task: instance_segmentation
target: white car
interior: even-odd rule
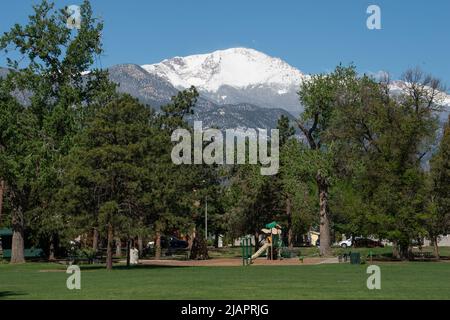
[[[351,247],[352,245],[352,238],[351,238],[341,241],[338,243],[340,247],[344,248]]]

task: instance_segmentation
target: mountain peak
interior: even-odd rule
[[[261,52],[251,48],[245,47],[232,47],[234,48],[229,48],[221,50],[217,50],[212,53],[214,54],[218,54],[222,53],[227,54],[239,54],[258,55],[265,55],[265,54]]]
[[[193,55],[184,57],[176,57],[168,59],[156,64],[146,65],[142,66],[147,72],[157,74],[164,78],[178,88],[186,88],[192,85],[196,86],[199,90],[209,92],[217,92],[222,86],[226,86],[234,88],[241,88],[256,87],[269,84],[281,91],[286,90],[292,85],[297,86],[302,81],[305,76],[297,69],[278,58],[271,57],[254,49],[242,47],[236,47],[223,50],[218,50],[210,53]]]

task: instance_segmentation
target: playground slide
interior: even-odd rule
[[[268,249],[271,245],[271,244],[267,242],[254,254],[253,254],[251,258],[252,260],[255,259],[261,255],[264,251]]]

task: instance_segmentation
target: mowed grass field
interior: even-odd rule
[[[172,267],[140,266],[129,268],[118,266],[112,271],[105,270],[103,266],[90,266],[82,267],[81,278],[81,290],[67,290],[65,281],[69,275],[65,273],[65,266],[47,263],[29,263],[21,265],[0,264],[0,299],[411,299],[450,299],[450,262],[401,262],[399,263],[379,263],[381,270],[381,290],[368,290],[366,286],[367,277],[366,270],[368,265],[332,264],[288,266],[211,267]]]

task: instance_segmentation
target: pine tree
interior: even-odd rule
[[[101,108],[95,114],[88,122],[86,127],[77,138],[77,146],[73,148],[67,161],[69,165],[65,177],[66,184],[64,193],[70,196],[66,199],[76,199],[76,204],[72,203],[74,216],[78,213],[76,209],[80,207],[92,211],[94,203],[100,231],[107,235],[107,268],[112,269],[112,245],[115,233],[138,224],[139,213],[143,210],[143,199],[149,191],[146,187],[145,177],[148,173],[145,160],[152,145],[155,132],[151,124],[151,110],[129,96],[123,96]]]

